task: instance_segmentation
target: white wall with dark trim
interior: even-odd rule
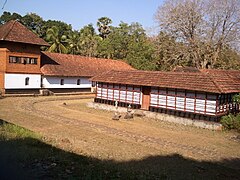
[[[41,75],[35,74],[17,74],[5,73],[4,84],[5,89],[40,89],[41,85]],[[29,78],[28,84],[26,86],[26,78]]]
[[[42,87],[45,88],[64,88],[90,88],[92,87],[92,83],[88,78],[84,77],[59,77],[47,76],[43,76],[42,79]],[[80,79],[80,83],[78,86],[77,83],[78,79]],[[61,80],[62,78],[64,82],[62,86],[61,84]]]

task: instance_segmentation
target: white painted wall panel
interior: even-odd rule
[[[173,96],[167,96],[167,100],[174,101],[175,101],[175,97]]]
[[[159,95],[159,98],[162,99],[166,99],[166,95]]]
[[[115,89],[109,89],[105,88],[108,86],[105,84],[104,83],[102,88],[98,88],[97,93],[97,97],[99,98],[111,100],[115,100],[123,102],[131,103],[140,104],[141,99],[140,96],[141,94],[142,93],[134,91],[133,93],[133,88],[132,86],[128,86],[126,91],[126,86],[121,86],[121,90]],[[111,85],[109,85],[108,88],[113,88],[113,86]],[[114,88],[115,88],[119,85],[115,85]],[[135,86],[134,89],[135,90],[136,90]]]
[[[185,98],[181,97],[176,97],[176,101],[179,102],[184,102],[185,100]]]
[[[186,103],[194,103],[195,101],[195,99],[190,98],[186,98]]]
[[[150,103],[153,104],[158,104],[158,100],[156,99],[151,99]]]
[[[6,73],[5,76],[5,89],[40,89],[41,85],[41,75],[33,74],[12,74]],[[25,85],[25,82],[26,78],[29,78],[29,85]]]
[[[196,104],[205,104],[205,100],[200,99],[196,99]]]
[[[166,101],[159,100],[159,105],[165,105],[166,107]]]
[[[57,77],[43,76],[43,81],[42,79],[43,87],[46,88],[91,88],[92,84],[92,83],[88,78],[82,77]],[[61,85],[60,83],[61,79],[64,79],[64,85]],[[77,85],[77,80],[80,79],[80,85]]]
[[[176,105],[176,110],[192,112],[194,112],[194,108],[196,113],[205,114],[205,107],[206,109],[206,114],[213,115],[215,115],[214,114],[216,110],[216,95],[208,95],[206,100],[206,94],[202,93],[196,93],[197,97],[195,100],[195,93],[189,92],[187,92],[187,96],[188,96],[185,100],[185,97],[184,99],[185,93],[184,91],[180,91],[176,93],[178,95],[176,96],[177,97],[168,95],[166,99],[165,91],[160,89],[160,94],[161,92],[163,93],[158,95],[156,89],[152,89],[150,105],[154,107],[161,107],[169,109],[174,109]],[[225,108],[227,107],[223,106],[219,108],[222,109],[227,109]],[[168,91],[172,94],[174,94],[174,92],[173,92]],[[166,106],[167,103],[167,108]]]

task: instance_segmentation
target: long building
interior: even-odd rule
[[[122,69],[128,70],[132,70],[133,68],[123,61],[97,58],[85,57],[74,55],[44,52],[39,48],[42,46],[48,46],[50,45],[17,21],[10,21],[0,27],[0,90],[1,94],[22,93],[34,93],[38,94],[40,89],[47,89],[53,92],[67,92],[90,91],[93,84],[89,78],[104,72],[111,70],[118,70]]]
[[[216,120],[221,116],[231,112],[237,112],[239,109],[238,105],[233,102],[232,98],[235,94],[240,92],[240,71],[212,70],[202,70],[198,72],[194,72],[190,73],[186,72],[162,72],[140,71],[137,70],[133,71],[112,71],[101,74],[92,78],[91,80],[97,83],[95,102],[114,105],[115,100],[121,106],[128,106],[129,104],[134,108],[158,112],[174,114],[181,113],[185,116],[196,115],[200,115],[208,117],[208,119]]]

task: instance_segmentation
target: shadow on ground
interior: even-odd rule
[[[167,156],[155,156],[147,157],[141,160],[118,162],[111,160],[101,160],[64,151],[47,144],[36,138],[27,138],[7,139],[0,135],[0,179],[80,179],[240,179],[240,169],[235,168],[240,166],[240,159],[234,159],[217,162],[198,161],[186,158],[178,154],[175,154]]]

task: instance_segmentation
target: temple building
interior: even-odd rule
[[[149,71],[140,71],[136,70],[124,71],[120,71],[112,70],[91,78],[97,85],[96,96],[94,101],[98,103],[102,103],[114,105],[114,101],[118,101],[118,105],[127,107],[130,104],[132,108],[140,109],[150,111],[171,114],[179,114],[186,117],[196,115],[204,117],[204,119],[217,120],[223,115],[227,114],[230,112],[238,112],[239,110],[238,104],[234,103],[232,99],[235,94],[240,92],[240,71],[228,70],[201,70],[194,72],[171,72]]]
[[[88,79],[103,72],[111,70],[133,70],[133,68],[125,62],[120,60],[115,60],[96,58],[65,54],[53,53],[41,51],[40,46],[49,46],[49,44],[35,34],[17,21],[10,21],[0,27],[0,90],[1,94],[12,94],[18,93],[23,94],[30,93],[39,94],[39,90],[46,89],[54,93],[63,92],[68,92],[91,91],[92,85],[95,85]]]

